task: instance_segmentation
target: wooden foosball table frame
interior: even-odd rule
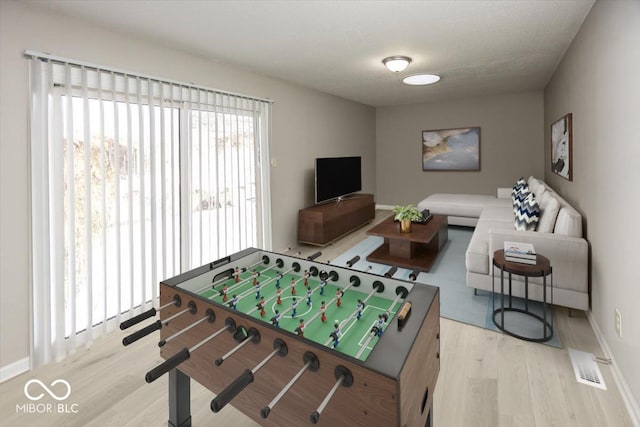
[[[239,344],[233,333],[226,331],[194,351],[190,358],[169,371],[169,426],[178,427],[190,426],[190,378],[218,395],[246,370],[252,368],[272,352],[276,339],[286,344],[286,356],[277,355],[255,374],[254,381],[233,398],[230,404],[265,427],[276,427],[312,425],[310,415],[336,383],[340,369],[346,369],[351,375],[351,384],[340,386],[316,423],[325,426],[394,426],[419,427],[432,425],[433,394],[439,371],[439,291],[437,287],[384,277],[350,269],[251,248],[160,283],[160,305],[168,305],[178,295],[182,301],[182,307],[171,307],[161,311],[160,320],[166,319],[182,310],[191,301],[196,305],[196,313],[178,316],[161,329],[161,340],[188,326],[207,312],[215,314],[215,321],[206,321],[167,343],[160,351],[165,360],[205,339],[228,322],[259,333],[259,342],[248,343],[220,366],[214,364],[215,359]],[[238,311],[200,296],[190,290],[210,283],[233,268],[258,262],[266,256],[272,263],[278,260],[283,264],[282,271],[296,264],[306,271],[312,268],[334,272],[344,284],[357,277],[360,291],[368,292],[374,282],[383,283],[388,297],[395,296],[394,290],[400,287],[410,290],[404,300],[412,303],[410,315],[400,328],[396,316],[388,318],[388,326],[365,361],[359,360]],[[264,419],[260,412],[304,364],[305,355],[313,352],[319,363],[317,371],[307,370]]]

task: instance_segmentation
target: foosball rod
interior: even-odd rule
[[[238,296],[238,301],[240,301],[245,298],[251,294],[255,292],[255,289],[251,287],[242,292]],[[271,277],[261,283],[262,288],[263,287],[277,279],[275,278],[277,277]],[[285,271],[282,275],[283,277],[291,271],[295,269],[293,268],[288,269],[290,270]],[[232,287],[228,289],[230,290],[234,287],[232,285]],[[253,312],[250,312],[246,314],[249,314]],[[267,302],[269,301],[265,301],[265,303]]]
[[[213,289],[220,284],[221,284],[232,278],[232,274],[231,272],[228,276],[224,277],[223,278],[206,285],[206,286],[195,291],[195,293],[199,293],[207,289]]]
[[[277,354],[283,357],[287,355],[288,351],[286,344],[281,339],[276,338],[273,345],[274,350],[260,362],[251,370],[247,369],[228,386],[212,400],[210,405],[213,412],[216,413],[223,409],[228,403],[250,384],[254,381],[256,373]]]
[[[190,301],[187,308],[178,312],[164,320],[162,323],[166,326],[170,323],[169,322],[180,316],[185,313],[190,312],[191,314],[195,314],[197,312],[197,308],[194,302]]]
[[[205,316],[201,319],[194,322],[184,328],[180,330],[168,337],[158,342],[158,347],[163,347],[167,343],[171,341],[180,335],[195,327],[201,323],[208,321],[212,324],[215,320],[215,315],[212,309],[210,308],[206,310]]]
[[[122,342],[125,347],[133,343],[157,330],[159,330],[171,320],[182,314],[189,311],[195,314],[197,310],[195,303],[192,301],[190,301],[187,308],[171,316],[163,321],[159,320],[123,338]]]
[[[297,263],[294,263],[294,266],[289,269],[283,273],[282,272],[282,277],[286,276],[288,274],[292,271],[296,272],[300,271],[300,265],[297,265]],[[258,311],[258,307],[254,307],[246,313],[248,316],[257,311]],[[278,296],[276,295],[275,295],[270,298],[264,301],[265,305],[276,298]],[[276,279],[273,277],[266,282],[267,283],[274,281]],[[286,290],[291,288],[291,285],[287,286],[283,291],[287,291]],[[296,281],[296,283],[303,279],[301,278]]]
[[[227,359],[243,347],[250,342],[257,344],[260,342],[260,335],[257,329],[252,327],[249,328],[247,337],[239,344],[237,345],[222,356],[215,360],[215,365],[219,366]]]
[[[377,292],[381,292],[384,290],[384,286],[380,281],[376,281],[372,284],[374,288],[363,301],[365,305],[371,297]],[[345,325],[356,316],[358,310],[356,308],[346,319],[339,323],[339,329],[342,329],[344,325]],[[326,346],[334,340],[330,338],[323,344]]]
[[[173,305],[177,307],[181,306],[181,300],[180,296],[176,294],[171,302],[169,302],[156,309],[152,307],[152,308],[142,313],[122,322],[120,325],[120,329],[123,330],[127,329],[147,319],[147,318],[154,317],[156,313],[164,309]]]
[[[337,381],[316,410],[311,414],[310,419],[313,424],[317,424],[323,411],[339,387],[342,385],[346,387],[350,387],[353,383],[353,377],[350,371],[346,367],[342,366],[337,366],[335,370],[335,374]]]
[[[225,326],[201,341],[190,348],[184,348],[173,356],[147,373],[145,376],[145,381],[149,383],[153,382],[165,373],[166,373],[173,369],[183,362],[189,359],[192,353],[205,344],[227,330],[233,333],[236,329],[236,325],[234,320],[228,317],[225,321]]]
[[[262,409],[260,413],[262,418],[266,419],[271,411],[281,399],[285,395],[304,373],[308,369],[315,373],[319,368],[319,360],[312,352],[306,352],[303,357],[304,365],[284,387],[280,391],[269,404]]]
[[[371,332],[370,333],[367,339],[362,345],[359,350],[355,355],[354,357],[359,360],[359,358],[376,335],[375,333]],[[387,311],[390,314],[393,308],[397,303],[400,298],[403,298],[403,296],[400,292],[396,297],[392,303]]]
[[[360,256],[356,255],[351,259],[346,262],[346,264],[350,269],[356,263],[360,260]]]
[[[241,286],[249,281],[254,277],[250,276],[236,283],[228,288],[228,292]],[[275,264],[265,269],[260,272],[258,272],[258,276],[265,272],[277,267],[280,268],[285,264],[279,259],[278,261],[277,259]]]
[[[357,277],[353,276],[351,281],[349,285],[342,289],[343,293],[349,289],[353,286],[357,284],[359,284],[359,279],[358,281]],[[310,318],[306,323],[306,327],[307,327],[316,319],[321,315],[321,312],[318,312]],[[326,308],[330,307],[337,299],[337,297],[333,297],[326,305],[325,304]]]
[[[206,286],[195,291],[197,293],[209,288],[213,289],[217,286],[232,278],[233,276],[233,269],[229,269],[228,276],[216,281],[214,276],[214,281]],[[252,268],[264,263],[268,257],[264,254],[261,260],[247,267],[242,267],[242,272],[248,271]]]

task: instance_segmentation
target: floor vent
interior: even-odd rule
[[[573,367],[576,376],[576,380],[580,383],[606,390],[607,388],[602,377],[602,375],[596,362],[593,354],[573,349],[569,349],[569,354]]]

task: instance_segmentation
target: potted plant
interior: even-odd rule
[[[410,204],[408,205],[396,205],[393,210],[394,220],[400,221],[400,232],[406,233],[411,232],[411,222],[416,221],[422,219],[422,215],[415,205]]]

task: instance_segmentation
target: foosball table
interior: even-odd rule
[[[191,425],[190,404],[190,378],[194,379],[216,394],[211,403],[211,410],[218,413],[229,403],[263,426],[300,426],[314,424],[330,426],[432,426],[433,394],[439,371],[439,292],[437,287],[392,278],[396,270],[392,268],[383,276],[349,268],[359,259],[353,258],[343,267],[314,261],[320,253],[305,259],[251,248],[160,282],[160,305],[122,323],[123,330],[159,314],[159,319],[122,339],[126,346],[160,329],[160,352],[165,361],[147,373],[145,379],[149,383],[169,373],[169,426],[180,427]]]

